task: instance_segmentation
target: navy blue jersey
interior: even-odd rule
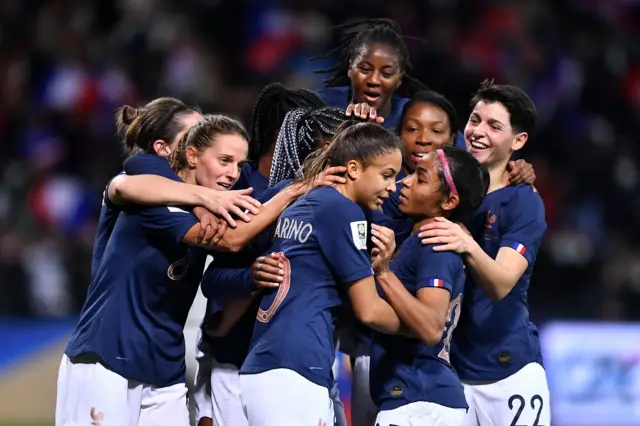
[[[240,177],[233,188],[234,190],[245,189],[251,187],[254,191],[249,195],[255,198],[257,197],[268,188],[269,181],[268,177],[266,177],[259,172],[256,165],[246,162],[242,168]]]
[[[453,408],[467,408],[463,387],[454,369],[449,362],[449,355],[451,336],[459,319],[465,280],[464,265],[460,255],[452,252],[433,252],[433,245],[423,245],[416,233],[409,237],[398,250],[397,255],[391,264],[391,270],[415,298],[420,288],[438,287],[450,293],[449,311],[442,339],[435,346],[428,346],[416,339],[387,335],[375,332],[372,346],[371,363],[370,389],[373,400],[379,410],[391,410],[415,402],[423,401],[430,402]]]
[[[257,199],[261,202],[265,202],[269,200],[287,186],[293,182],[293,179],[285,179],[266,189]]]
[[[95,238],[92,257],[92,276],[94,276],[103,256],[103,254],[114,227],[119,214],[122,209],[109,201],[107,191],[105,191]],[[170,167],[166,158],[150,154],[137,154],[125,160],[124,167],[124,173],[129,175],[150,174],[156,174],[174,180],[180,180]]]
[[[207,315],[220,311],[225,302],[231,299],[248,296],[256,289],[253,284],[251,265],[259,255],[271,253],[268,250],[270,244],[273,227],[269,227],[258,236],[244,249],[238,253],[221,253],[217,255],[207,269],[203,277],[201,286],[204,296],[208,298],[208,306]],[[240,368],[247,355],[255,323],[255,318],[260,302],[260,296],[250,305],[245,313],[224,337],[213,339],[203,334],[203,339],[207,341],[209,347],[214,349],[213,354],[216,360],[221,363],[232,364]],[[204,324],[208,322],[211,318],[205,318]]]
[[[454,335],[451,361],[463,381],[490,381],[501,380],[513,374],[530,362],[542,362],[538,331],[529,319],[527,293],[538,249],[546,229],[544,204],[534,187],[522,184],[503,188],[488,194],[471,222],[470,230],[475,239],[489,256],[495,259],[500,247],[510,247],[521,253],[529,263],[527,269],[509,294],[501,301],[491,301],[482,290],[476,286],[470,273],[467,279],[461,319]]]
[[[108,183],[103,194],[103,199],[93,247],[92,258],[92,268],[91,277],[95,276],[97,270],[102,260],[106,246],[112,233],[121,210],[120,206],[113,204],[109,199],[107,193]],[[120,172],[117,176],[124,174],[124,172]]]
[[[340,87],[332,87],[320,89],[315,92],[328,106],[339,108],[345,111],[348,106],[351,102],[351,88],[347,86],[342,86]],[[400,125],[400,121],[403,109],[409,99],[393,95],[391,99],[392,105],[391,111],[388,116],[384,117],[384,122],[381,124],[386,128],[396,128]]]
[[[214,261],[208,266],[201,283],[203,294],[208,299],[206,316],[203,322],[203,327],[216,320],[214,315],[222,310],[224,303],[232,299],[249,296],[255,289],[253,285],[251,266],[253,262],[260,253],[254,252],[250,246],[238,253],[221,253],[214,255]],[[219,363],[232,364],[239,368],[246,357],[254,326],[256,313],[259,303],[259,297],[224,337],[212,338],[203,333],[203,340],[207,343],[206,347],[211,348],[211,354]]]
[[[199,284],[206,256],[206,251],[181,243],[184,236],[198,221],[191,212],[175,207],[147,207],[128,205],[123,207],[105,250],[103,258],[93,278],[79,322],[65,352],[71,358],[86,354],[94,354],[111,370],[125,378],[160,387],[185,382],[185,373],[183,328]]]
[[[201,326],[205,326],[207,322],[207,317],[220,311],[223,301],[246,295],[252,290],[251,272],[249,268],[255,259],[260,253],[256,254],[253,246],[263,244],[264,240],[269,241],[267,230],[258,236],[244,249],[237,253],[219,253],[214,256],[214,261],[209,266],[203,277],[202,285],[203,295],[208,298],[206,313]],[[268,188],[269,180],[258,171],[255,166],[247,162],[242,167],[240,177],[231,190],[240,190],[252,187],[253,191],[250,196],[262,202],[266,202],[278,192],[273,188],[269,188],[272,192],[268,198],[261,196]],[[219,347],[227,338],[231,340],[235,338],[229,335],[236,333],[233,330],[224,338],[209,341],[210,346]],[[204,333],[203,339],[208,339]],[[240,271],[236,268],[245,268]],[[216,270],[220,267],[224,270]]]
[[[335,358],[334,331],[334,321],[341,308],[347,285],[373,275],[370,259],[367,249],[367,220],[362,209],[335,189],[330,187],[322,187],[311,191],[297,200],[283,212],[278,221],[270,251],[283,252],[285,259],[285,276],[277,291],[265,293],[258,311],[249,354],[241,369],[242,374],[258,373],[279,368],[291,369],[316,384],[330,388],[332,381],[331,369]]]
[[[270,253],[268,249],[271,242],[272,227],[270,227],[257,237],[239,253],[222,253],[210,264],[205,273],[202,282],[203,294],[219,307],[223,303],[229,299],[247,296],[256,289],[253,285],[251,266],[256,258],[261,255]],[[260,297],[257,297],[244,314],[226,336],[217,339],[205,338],[209,342],[209,347],[214,348],[213,353],[217,362],[234,365],[240,369],[247,355],[254,327],[256,313],[260,304]],[[263,203],[268,201],[293,180],[288,179],[278,183],[254,197]]]

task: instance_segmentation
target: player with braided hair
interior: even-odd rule
[[[409,37],[403,36],[398,22],[388,19],[369,19],[340,25],[334,28],[342,31],[338,46],[321,56],[310,58],[311,61],[332,56],[338,52],[340,56],[338,63],[331,68],[315,71],[319,73],[332,73],[325,83],[325,88],[315,92],[329,105],[345,109],[352,104],[348,115],[353,111],[356,116],[373,119],[387,127],[398,127],[402,110],[408,99],[415,91],[426,88],[422,83],[409,74],[412,66],[404,39]],[[369,116],[370,107],[374,109]]]
[[[320,148],[335,135],[337,129],[347,118],[343,111],[329,106],[313,110],[298,108],[288,112],[282,124],[282,128],[277,139],[269,180],[270,187],[285,180],[302,177],[301,167],[305,159],[313,152]]]
[[[254,105],[250,146],[249,147],[248,161],[243,168],[241,177],[236,186],[238,188],[252,187],[254,191],[252,195],[257,196],[268,187],[270,171],[277,137],[281,126],[287,112],[295,108],[318,108],[325,105],[321,98],[311,91],[304,89],[289,89],[279,83],[272,83],[265,87],[258,97]]]
[[[249,296],[256,288],[253,283],[251,265],[262,252],[261,247],[266,240],[265,250],[270,243],[271,232],[267,232],[262,238],[257,238],[249,249],[233,255],[217,254],[216,259],[218,267],[207,269],[202,281],[203,294],[210,300],[207,309],[211,315],[202,322],[205,331],[199,344],[203,352],[198,360],[202,372],[206,373],[207,365],[209,374],[197,376],[195,387],[200,400],[204,400],[208,392],[214,424],[221,426],[229,425],[238,426],[247,425],[238,390],[238,371],[247,354],[260,300]],[[336,108],[325,107],[311,110],[297,107],[287,113],[278,136],[271,176],[280,176],[272,182],[278,184],[261,193],[258,198],[266,202],[288,185],[306,157],[335,135],[337,129],[347,118],[343,112]],[[215,314],[218,303],[223,297],[232,299],[244,314],[240,314],[221,331],[211,324],[218,324],[220,316]],[[347,425],[336,385],[330,392],[338,425]],[[244,297],[247,304],[241,303]]]

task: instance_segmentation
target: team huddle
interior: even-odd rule
[[[196,351],[198,367],[193,388],[198,426],[319,426],[347,424],[332,369],[338,347],[351,358],[353,376],[351,421],[353,426],[550,426],[549,394],[536,327],[529,320],[527,292],[537,253],[546,229],[543,201],[533,186],[535,178],[531,164],[510,157],[525,146],[536,125],[536,108],[526,93],[517,87],[484,81],[470,101],[471,114],[462,126],[451,102],[410,76],[411,63],[397,23],[379,19],[345,25],[338,52],[341,56],[322,90],[289,89],[276,82],[264,88],[255,105],[250,137],[241,122],[221,114],[207,114],[174,98],[158,98],[139,108],[120,107],[115,118],[127,157],[122,170],[106,187],[93,251],[92,278],[78,324],[63,355],[57,383],[56,426],[189,426],[183,328],[199,287],[207,300]]]

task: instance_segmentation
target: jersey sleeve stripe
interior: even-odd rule
[[[516,243],[513,243],[512,248],[522,255],[524,255],[526,251],[526,247],[522,244],[518,242],[514,242]]]
[[[442,288],[444,285],[444,281],[441,279],[435,278],[430,280],[429,281],[429,286],[433,287],[437,287]]]
[[[174,213],[186,213],[188,214],[189,212],[183,209],[176,207],[170,207],[170,206],[166,208],[168,208],[169,212]]]

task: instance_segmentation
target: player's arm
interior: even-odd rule
[[[125,173],[113,179],[108,189],[108,197],[111,202],[118,205],[129,203],[148,205],[188,205],[201,206],[205,198],[203,188],[198,187],[185,184],[171,168],[166,158],[156,155],[140,153],[125,159],[123,166]]]
[[[496,259],[491,258],[474,239],[463,231],[459,225],[442,218],[437,218],[437,221],[424,226],[420,235],[424,244],[434,244],[433,251],[440,251],[450,250],[464,255],[465,262],[477,285],[493,300],[501,300],[511,291],[527,268],[528,261],[512,249],[503,247],[498,252]]]
[[[444,331],[450,297],[450,292],[442,288],[431,288],[425,287],[418,290],[418,298],[414,297],[391,271],[387,270],[377,275],[377,279],[389,302],[401,321],[414,332],[423,343],[430,346],[437,344],[441,339]]]
[[[207,326],[206,328],[206,332],[210,337],[217,338],[226,336],[242,317],[250,306],[251,306],[255,298],[259,296],[259,292],[256,291],[250,295],[230,300],[224,303],[220,318],[215,325]]]
[[[348,293],[354,314],[359,321],[371,328],[386,334],[403,334],[406,329],[391,306],[379,296],[376,288],[371,261],[366,249],[366,233],[367,225],[363,212],[352,203],[347,203],[343,206],[327,206],[317,213],[316,217],[327,217],[316,224],[318,239],[324,255],[341,281],[348,284]],[[393,231],[388,230],[391,234],[389,243],[392,247],[385,253],[390,258],[395,247]]]
[[[355,316],[360,322],[377,331],[387,334],[403,334],[406,330],[397,314],[389,303],[388,303],[378,295],[375,283],[373,276],[368,276],[350,284],[348,288],[348,293]]]
[[[220,191],[212,190],[202,186],[187,184],[156,175],[143,175],[131,176],[123,174],[115,177],[109,185],[107,194],[111,202],[116,205],[122,205],[126,203],[132,203],[144,205],[181,205],[200,206],[210,211],[226,218],[230,212],[235,214],[243,220],[248,221],[249,217],[242,212],[246,209],[255,213],[260,203],[248,195],[252,192],[251,188],[235,191]],[[236,226],[235,221],[230,221],[230,226]]]
[[[250,222],[239,222],[236,228],[228,229],[219,241],[214,240],[206,247],[210,249],[222,252],[229,252],[236,253],[240,251],[248,244],[259,234],[276,221],[279,216],[286,206],[300,194],[298,187],[291,187],[286,188],[266,203],[260,206],[256,214],[249,214]],[[198,245],[197,238],[200,231],[200,225],[197,224],[187,232],[184,238],[185,243],[194,245]]]
[[[237,226],[232,214],[244,221],[250,220],[244,209],[255,213],[260,203],[248,196],[252,189],[247,189],[240,191],[216,191],[202,187],[195,195],[201,202],[197,204],[185,203],[188,205],[199,206],[219,216],[232,227]],[[125,173],[129,176],[147,175],[160,176],[181,184],[186,185],[182,180],[171,168],[166,158],[156,155],[140,153],[126,159],[123,165]],[[140,191],[136,191],[132,196],[143,197],[147,196],[146,191],[152,190],[159,191],[167,188],[145,187]],[[196,213],[203,226],[217,221],[212,218],[203,219],[204,212]],[[156,205],[186,204],[182,202],[174,203],[170,200],[166,203],[150,203]],[[206,228],[200,231],[200,236],[212,236]],[[226,227],[221,224],[218,239],[224,234]],[[172,192],[171,196],[182,198],[182,194]],[[189,192],[195,190],[182,187],[187,192],[186,196],[190,196]],[[162,196],[162,190],[159,195]]]
[[[270,225],[275,222],[285,207],[299,196],[306,192],[310,188],[300,183],[295,183],[286,187],[266,203],[260,206],[256,214],[250,214],[251,221],[248,223],[239,223],[236,228],[227,230],[221,240],[216,243],[212,243],[208,248],[224,252],[237,252],[241,250],[259,234],[263,231]],[[320,174],[316,180],[312,183],[311,187],[324,186],[329,186],[335,183],[345,183],[345,178],[334,175],[345,172],[345,167],[331,167]],[[198,244],[197,237],[200,232],[198,224],[185,235],[185,242],[189,244]]]
[[[247,296],[252,293],[255,289],[252,283],[252,272],[251,268],[233,268],[214,265],[213,261],[204,273],[201,283],[201,289],[204,296],[209,299],[221,300],[230,299]]]
[[[220,321],[213,327],[207,327],[207,334],[213,337],[221,337],[227,334],[243,315],[250,306],[256,297],[261,297],[261,293],[258,289],[270,289],[277,288],[283,280],[284,270],[280,262],[281,253],[271,253],[273,254],[258,257],[250,269],[249,281],[253,284],[247,287],[243,290],[251,292],[247,295],[223,302],[224,306]],[[237,287],[245,287],[246,283],[236,284]],[[243,271],[243,280],[247,279]],[[229,297],[228,293],[222,297]],[[240,294],[237,289],[235,294]]]
[[[282,253],[272,253],[268,255],[257,257],[250,267],[244,268],[238,268],[219,266],[211,263],[205,272],[201,284],[202,291],[204,296],[217,301],[241,297],[253,294],[260,289],[276,289],[284,279],[285,272],[281,260]],[[216,263],[225,264],[224,256],[220,261],[221,254]]]
[[[435,221],[422,227],[420,235],[424,244],[439,244],[432,250],[437,251],[455,251],[463,255],[464,260],[477,285],[493,300],[501,300],[509,294],[525,272],[529,264],[534,262],[536,254],[546,228],[546,224],[544,220],[544,207],[540,198],[537,194],[533,194],[534,188],[523,188],[512,199],[506,207],[505,230],[500,241],[500,248],[495,259],[491,258],[473,238],[462,230],[460,226],[440,217]]]
[[[145,205],[187,205],[202,206],[206,197],[204,193],[208,189],[195,185],[191,185],[174,181],[157,175],[145,175],[131,176],[123,174],[115,177],[109,186],[108,193],[109,200],[114,204],[121,205],[128,203],[133,203]]]
[[[500,248],[495,260],[488,255],[484,251],[479,245],[473,244],[465,257],[465,262],[477,285],[493,300],[500,300],[508,295],[529,266],[527,260],[517,252],[511,248],[505,247]]]

